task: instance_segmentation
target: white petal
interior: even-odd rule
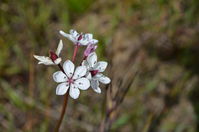
[[[90,72],[89,71],[86,75],[86,78],[90,80],[92,79],[92,76]]]
[[[93,79],[98,80],[100,79],[98,78],[102,78],[100,77],[105,76],[101,73],[97,73],[94,77],[93,75]]]
[[[57,64],[61,63],[62,59],[60,57],[58,58],[53,62],[56,64]]]
[[[85,74],[86,76],[87,70],[86,66],[78,66],[75,71],[73,78],[73,79],[77,79],[83,77]]]
[[[96,80],[91,80],[91,86],[94,91],[98,93],[101,93],[101,89],[99,87],[99,82]]]
[[[37,63],[39,64],[50,65],[54,65],[56,64],[52,62],[54,61],[48,60],[50,61],[47,61],[43,62],[45,61],[41,62],[41,61]]]
[[[57,56],[59,56],[61,52],[61,51],[63,48],[63,43],[61,39],[60,41],[57,48],[56,52]]]
[[[94,39],[92,39],[91,44],[95,44],[98,43],[98,40]]]
[[[68,39],[74,43],[76,43],[76,41],[74,37],[70,34],[68,34],[60,30],[59,32],[60,34]]]
[[[88,60],[83,60],[82,65],[82,66],[86,66],[87,69],[89,69],[89,65],[87,61]]]
[[[74,64],[69,60],[68,60],[64,62],[63,67],[64,70],[66,74],[69,78],[71,78],[74,72],[74,68],[75,68]]]
[[[84,38],[79,41],[80,45],[81,45],[85,46],[89,44],[89,41]]]
[[[48,57],[44,56],[33,55],[35,59],[36,58],[38,60],[39,60],[38,64],[50,65],[54,65],[53,61]]]
[[[101,91],[100,87],[95,88],[97,89],[92,89],[97,93],[101,93]]]
[[[103,75],[97,79],[99,80],[99,81],[104,84],[109,84],[111,80],[109,80],[111,79]]]
[[[93,34],[87,33],[86,35],[85,33],[85,38],[88,40],[92,40],[93,36]]]
[[[54,73],[53,76],[54,81],[58,83],[62,82],[66,82],[68,79],[66,75],[61,71],[58,71]]]
[[[87,62],[88,61],[90,67],[94,67],[94,66],[97,62],[97,56],[95,52],[91,53],[87,58]]]
[[[69,87],[69,84],[67,83],[62,83],[58,85],[56,89],[56,95],[64,95],[67,91]]]
[[[79,78],[81,79],[77,79],[74,83],[74,85],[76,85],[79,89],[83,90],[87,90],[90,86],[90,81],[86,78]]]
[[[73,99],[77,99],[78,98],[80,94],[80,90],[73,84],[71,84],[69,94]]]
[[[67,38],[70,38],[71,35],[66,33],[61,30],[58,32],[63,36]]]
[[[108,63],[104,61],[101,61],[97,62],[97,63],[94,68],[94,69],[99,71],[100,72],[104,72],[108,64]]]
[[[79,36],[79,33],[75,30],[72,29],[69,31],[72,36],[75,37]]]

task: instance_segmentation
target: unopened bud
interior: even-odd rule
[[[53,63],[58,57],[54,52],[50,51],[50,58],[52,59]]]

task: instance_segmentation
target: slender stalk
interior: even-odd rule
[[[64,69],[63,68],[59,63],[58,66],[63,73],[65,73]]]
[[[76,56],[79,46],[80,45],[76,44],[75,47],[72,60],[74,63]]]
[[[62,111],[60,117],[60,118],[55,129],[55,132],[59,132],[59,129],[61,125],[63,118],[65,114],[66,108],[67,108],[68,100],[69,90],[68,90],[64,97],[64,102],[62,107]]]
[[[56,127],[54,131],[55,132],[59,132],[59,129],[63,120],[63,116],[64,117],[68,102],[69,93],[70,87],[64,97],[64,102],[62,108],[61,114]],[[73,53],[72,61],[74,62],[75,60],[79,45],[76,45]],[[65,73],[62,66],[59,64],[58,65],[58,66],[63,73]]]

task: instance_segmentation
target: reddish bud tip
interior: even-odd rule
[[[78,41],[82,39],[82,38],[83,37],[81,33],[78,38]]]
[[[96,70],[92,70],[94,71],[90,71],[92,76],[94,76],[100,71]]]
[[[54,52],[50,51],[50,58],[53,60],[51,61],[55,61],[58,57]]]

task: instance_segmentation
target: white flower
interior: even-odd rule
[[[60,83],[57,87],[56,90],[56,94],[59,95],[64,95],[67,91],[69,88],[69,94],[73,99],[77,99],[79,97],[80,91],[79,89],[83,90],[87,90],[90,86],[90,83],[88,79],[84,77],[87,71],[86,67],[84,66],[78,66],[75,71],[75,67],[73,63],[69,60],[68,60],[63,63],[63,68],[64,74],[62,71],[58,71],[53,74],[53,78],[55,82]]]
[[[38,60],[39,60],[38,64],[51,65],[55,65],[60,63],[62,59],[58,56],[60,55],[62,48],[63,50],[63,44],[61,39],[58,45],[57,49],[55,53],[51,51],[50,50],[50,54],[49,57],[45,56],[41,56],[35,55],[33,56]]]
[[[76,31],[71,29],[69,32],[71,33],[69,34],[68,34],[64,32],[61,30],[60,29],[59,33],[71,41],[76,45],[81,45],[85,46],[89,44],[95,44],[99,41],[95,39],[93,39],[93,35],[89,33],[83,34],[82,33],[80,34]]]
[[[86,66],[88,70],[87,75],[86,75],[89,80],[90,80],[92,89],[96,92],[99,93],[101,93],[101,89],[99,87],[99,82],[104,83],[102,84],[107,84],[111,82],[110,78],[107,77],[102,74],[102,72],[104,72],[108,64],[106,63],[108,62],[102,61],[97,62],[97,56],[95,52],[94,52],[90,54],[89,55],[86,60],[83,61],[82,65]]]

